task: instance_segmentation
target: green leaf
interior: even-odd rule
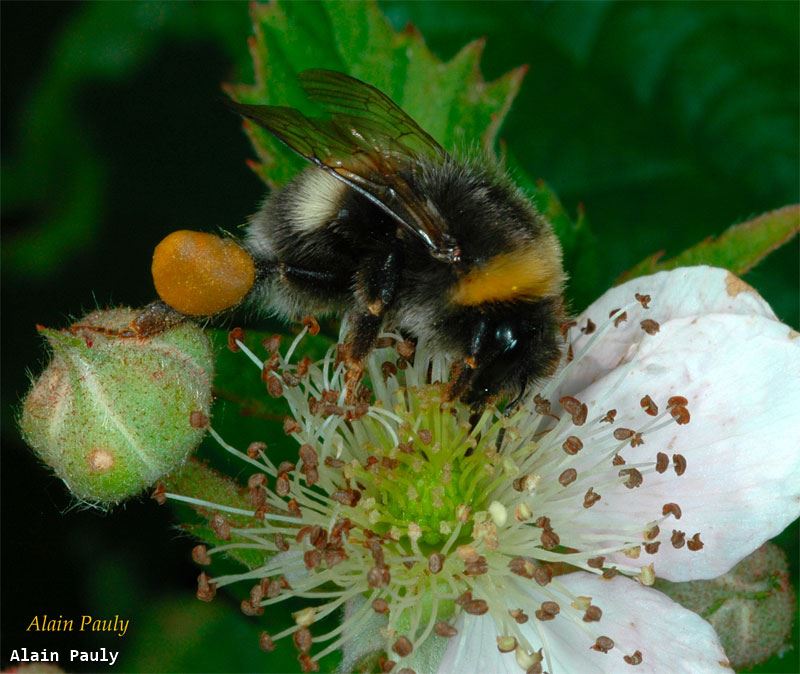
[[[246,490],[232,479],[215,470],[200,460],[190,459],[182,468],[164,479],[163,482],[168,492],[209,502],[219,505],[248,510],[253,509],[247,497]],[[235,535],[228,541],[219,538],[209,524],[209,519],[218,511],[198,506],[192,506],[174,501],[169,501],[177,509],[183,523],[181,527],[185,532],[213,547],[229,544],[238,540]],[[268,556],[265,550],[232,548],[225,551],[225,555],[248,568],[256,568],[264,564]],[[252,518],[225,513],[226,520],[233,526],[247,526],[252,524]]]
[[[506,163],[514,180],[536,205],[540,213],[548,219],[561,243],[565,268],[568,278],[566,294],[571,309],[577,311],[585,307],[596,297],[600,271],[597,240],[591,228],[583,206],[579,205],[576,219],[572,219],[553,189],[543,180],[534,181],[520,165],[512,151],[506,151]]]
[[[323,2],[278,2],[251,7],[255,35],[250,45],[255,67],[255,83],[251,85],[231,85],[226,90],[236,100],[246,103],[286,105],[309,111],[309,104],[298,85],[297,74],[305,69],[319,67],[340,70],[372,84],[387,94],[447,149],[460,149],[478,140],[486,153],[494,153],[498,131],[520,86],[526,68],[516,68],[493,82],[485,82],[479,69],[484,43],[480,39],[466,45],[449,62],[442,62],[426,46],[420,33],[411,26],[398,32],[391,27],[374,2],[346,3],[327,1]],[[304,163],[265,131],[246,122],[245,127],[255,148],[259,163],[252,166],[270,187],[281,186],[304,167]]]
[[[710,237],[670,259],[662,260],[663,252],[657,253],[645,259],[620,277],[619,283],[635,277],[682,266],[699,265],[711,265],[725,268],[738,275],[742,275],[754,267],[769,254],[792,239],[800,230],[800,206],[792,205],[771,211],[746,222],[734,225],[717,237]]]

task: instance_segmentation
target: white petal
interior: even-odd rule
[[[566,391],[582,389],[611,370],[629,353],[649,337],[641,328],[641,320],[649,319],[661,324],[672,319],[711,314],[758,315],[775,319],[774,314],[769,306],[754,289],[726,270],[707,266],[680,268],[634,279],[607,291],[578,317],[577,326],[570,331],[574,352],[578,353],[590,337],[579,332],[589,317],[598,327],[607,322],[611,311],[633,303],[634,307],[627,309],[628,319],[613,327],[594,344],[588,356],[572,366],[567,381],[562,384],[556,399]],[[645,309],[635,301],[635,293],[651,296],[649,308]]]
[[[604,611],[600,622],[586,623],[582,621],[583,612],[572,609],[566,601],[561,604],[561,613],[553,620],[542,624],[534,619],[532,614],[543,598],[532,594],[526,598],[523,594],[514,598],[532,618],[520,628],[535,650],[543,646],[549,654],[549,663],[545,660],[542,668],[553,674],[698,674],[732,672],[714,629],[703,619],[674,602],[663,594],[622,577],[607,581],[587,573],[580,572],[558,578],[557,582],[574,596],[590,596],[593,603]],[[496,628],[489,616],[476,617],[468,615],[458,620],[459,635],[451,639],[437,674],[522,674],[513,654],[500,654],[496,645]],[[602,635],[612,638],[616,646],[606,654],[592,650],[595,639]],[[622,659],[637,650],[642,653],[642,663],[636,666],[629,665]],[[537,634],[537,625],[544,637],[544,645]]]
[[[626,443],[621,453],[628,463],[652,462],[658,452],[683,454],[689,464],[684,475],[678,478],[671,466],[664,474],[646,473],[642,487],[631,490],[618,483],[596,489],[603,498],[590,509],[562,504],[558,520],[575,531],[602,533],[625,525],[636,526],[660,518],[663,504],[676,502],[682,510],[682,519],[668,518],[661,526],[661,548],[654,557],[643,552],[638,561],[619,556],[615,559],[634,566],[654,562],[658,576],[675,581],[717,577],[800,516],[800,339],[784,325],[762,316],[711,315],[665,322],[659,333],[645,341],[628,364],[575,395],[590,406],[590,417],[610,408],[618,409],[617,422],[605,432],[621,427],[639,430],[649,419],[639,407],[640,398],[649,394],[663,410],[668,397],[679,394],[688,398],[691,423],[682,426],[672,423],[657,431],[644,433],[645,444],[631,449]],[[669,541],[673,529],[686,532],[687,539],[698,531],[706,547],[697,552],[673,548]],[[579,457],[578,474],[593,454],[590,440]]]
[[[451,674],[457,672],[461,674],[521,674],[522,670],[517,664],[513,653],[502,654],[498,651],[496,639],[497,631],[495,624],[488,615],[476,616],[462,614],[454,626],[458,629],[458,635],[449,639],[447,648],[437,670],[437,674]]]
[[[552,646],[555,660],[563,663],[561,669],[551,673],[604,672],[639,674],[703,674],[707,672],[732,672],[716,634],[710,624],[691,611],[685,609],[662,593],[622,577],[607,580],[585,573],[574,573],[557,579],[574,595],[592,597],[592,604],[599,606],[603,612],[600,622],[588,623],[600,635],[608,636],[614,640],[616,646],[605,654],[590,649],[587,636],[576,624],[559,616],[545,626],[553,626]],[[636,649],[642,652],[642,663],[636,667],[624,663],[623,656],[632,654]]]

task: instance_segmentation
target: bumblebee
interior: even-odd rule
[[[560,353],[557,335],[563,316],[562,291],[564,280],[560,245],[549,224],[498,167],[485,161],[453,157],[388,97],[369,84],[331,70],[311,70],[300,73],[300,82],[308,97],[325,111],[325,117],[309,117],[289,107],[230,104],[240,114],[268,131],[312,164],[285,187],[271,194],[248,223],[242,245],[253,261],[254,271],[242,275],[248,303],[293,320],[306,314],[347,313],[349,326],[348,353],[355,367],[371,351],[382,328],[391,327],[457,359],[449,396],[480,405],[497,394],[520,398],[529,385],[552,371]],[[220,307],[202,306],[190,312],[171,302],[155,280],[161,298],[183,313],[211,314]]]

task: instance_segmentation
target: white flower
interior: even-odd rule
[[[344,651],[343,671],[350,671],[359,657],[380,649],[384,671],[449,673],[540,672],[575,674],[633,672],[697,673],[731,671],[711,625],[650,587],[656,576],[675,581],[717,577],[800,515],[800,342],[749,286],[722,270],[697,266],[637,279],[607,292],[565,331],[565,358],[558,374],[508,417],[490,407],[477,420],[464,405],[445,401],[449,363],[419,347],[413,358],[406,343],[377,349],[366,364],[374,400],[347,401],[344,367],[329,357],[320,364],[288,365],[291,355],[273,355],[266,367],[272,392],[282,391],[294,414],[286,429],[301,443],[298,466],[274,466],[265,455],[245,457],[262,471],[249,482],[261,523],[231,531],[237,543],[281,552],[260,569],[201,582],[201,590],[244,579],[258,582],[243,610],[254,613],[290,597],[307,597],[315,607],[295,614],[295,624],[261,637],[264,648],[292,634],[304,671],[314,670],[321,657],[340,648]],[[325,632],[318,621],[344,606],[344,621]]]

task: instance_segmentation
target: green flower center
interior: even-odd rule
[[[400,443],[386,443],[355,470],[355,478],[364,487],[362,504],[375,531],[408,543],[410,531],[419,534],[418,543],[425,553],[436,551],[449,540],[454,531],[459,530],[455,543],[469,542],[472,531],[472,514],[486,509],[497,472],[495,464],[499,460],[493,444],[500,426],[484,430],[483,434],[470,422],[463,409],[459,415],[452,404],[443,400],[443,390],[427,386],[424,391],[412,389],[405,400],[415,402],[411,409],[399,405],[393,412],[402,418]]]

